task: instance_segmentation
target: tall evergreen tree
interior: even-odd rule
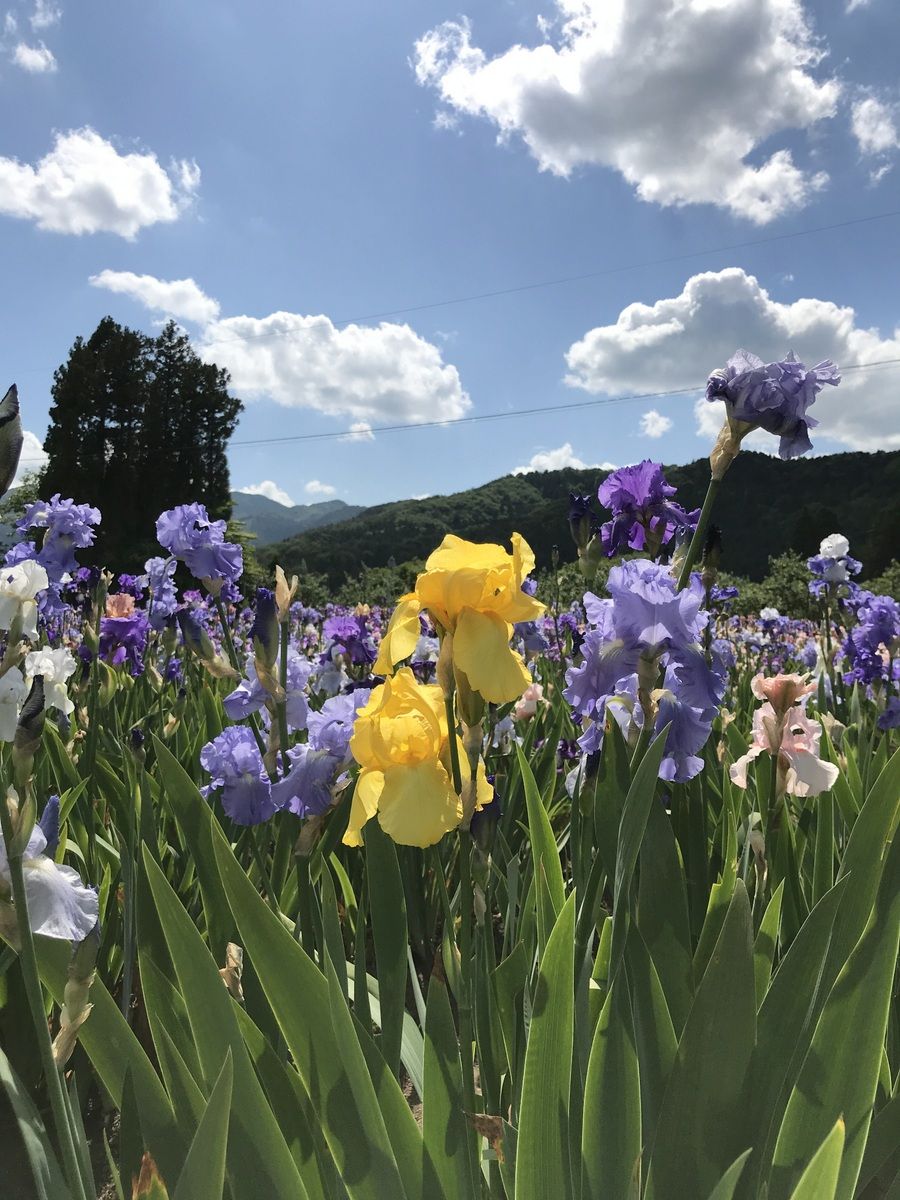
[[[228,393],[228,372],[199,360],[186,335],[171,321],[155,339],[127,328],[106,317],[87,341],[77,337],[67,360],[54,374],[50,427],[44,446],[49,457],[42,479],[42,491],[48,495],[55,492],[97,505],[103,518],[93,559],[120,570],[139,568],[147,557],[159,552],[154,533],[156,516],[164,509],[196,499],[206,504],[211,516],[228,519],[231,508],[226,448],[242,408],[241,401]]]

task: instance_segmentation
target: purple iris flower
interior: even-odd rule
[[[138,579],[138,584],[143,588],[149,588],[151,596],[149,616],[151,627],[156,630],[161,630],[177,608],[177,589],[174,582],[174,576],[177,564],[175,558],[152,557],[144,563],[146,574]]]
[[[888,697],[886,708],[879,716],[877,722],[878,728],[883,731],[900,728],[900,697],[894,696]]]
[[[246,726],[233,726],[227,728],[201,750],[200,759],[201,765],[212,777],[209,784],[201,790],[206,798],[214,790],[220,790],[224,812],[236,823],[245,826],[259,824],[271,818],[278,809],[272,798],[272,789],[253,735]]]
[[[308,718],[309,744],[316,750],[326,751],[341,761],[345,761],[349,754],[349,742],[358,710],[367,703],[370,693],[369,689],[363,688],[348,694],[339,695],[328,698],[318,712],[310,712]]]
[[[698,578],[680,593],[669,570],[647,560],[632,560],[612,569],[607,584],[613,599],[604,601],[589,593],[585,597],[585,609],[592,626],[581,645],[582,663],[567,670],[564,695],[585,727],[578,744],[588,755],[601,749],[605,718],[612,715],[627,729],[632,722],[641,727],[644,718],[639,701],[639,671],[655,672],[658,662],[665,668],[664,687],[654,692],[658,704],[656,731],[671,723],[661,777],[681,781],[697,773],[703,765],[697,754],[705,742],[725,689],[726,665],[715,653],[710,666],[699,646],[699,637],[709,618],[701,608],[703,590]]]
[[[337,648],[348,656],[352,663],[367,665],[375,661],[378,654],[364,616],[346,614],[333,616],[326,619],[323,626],[323,636],[330,649]]]
[[[196,503],[177,506],[160,514],[156,524],[157,537],[161,545],[175,557],[181,559],[196,578],[222,580],[233,585],[242,572],[243,567],[241,546],[224,541],[226,526],[225,520],[211,521],[204,505]]]
[[[285,685],[287,722],[290,729],[297,730],[306,728],[309,713],[306,689],[314,664],[302,656],[291,645],[288,649],[287,676]],[[266,704],[270,696],[257,677],[254,656],[249,654],[246,664],[246,676],[224,700],[223,705],[230,719],[236,721],[242,720],[261,709],[266,723],[270,718]]]
[[[671,499],[677,490],[667,483],[660,464],[647,460],[638,464],[613,471],[601,484],[598,493],[600,502],[613,513],[613,519],[600,527],[604,553],[610,557],[629,549],[642,550],[652,541],[658,546],[668,542],[677,530],[692,531],[699,517],[699,510],[689,513]]]
[[[290,765],[288,773],[284,778],[272,786],[272,798],[278,809],[286,809],[301,817],[324,813],[331,804],[333,783],[343,764],[343,759],[323,749],[315,749],[311,744],[302,744],[289,750],[287,754]]]
[[[58,492],[48,501],[37,501],[27,506],[16,527],[21,535],[32,529],[41,528],[46,530],[41,546],[34,557],[45,567],[51,583],[61,583],[78,569],[75,549],[90,547],[93,543],[101,517],[99,510],[87,504],[77,504],[71,499],[61,499]]]
[[[100,623],[100,657],[114,665],[128,663],[132,675],[137,676],[143,672],[143,660],[148,638],[149,626],[146,612],[136,608],[130,615],[119,617],[102,617]]]
[[[738,350],[728,361],[724,369],[713,372],[707,381],[706,400],[724,399],[728,418],[764,429],[780,438],[779,453],[783,460],[803,454],[812,448],[808,430],[819,423],[808,415],[808,410],[825,384],[837,386],[842,378],[832,360],[824,360],[809,369],[791,353],[783,361],[768,363],[744,350]]]
[[[889,680],[891,668],[890,661],[896,651],[896,644],[900,636],[900,606],[892,597],[878,595],[861,589],[855,598],[857,624],[849,632],[842,645],[842,651],[849,668],[844,677],[847,683],[858,682],[870,684],[878,679]],[[886,660],[884,650],[889,654]]]

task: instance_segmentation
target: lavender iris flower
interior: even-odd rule
[[[315,749],[311,744],[303,744],[290,749],[287,754],[291,769],[284,778],[272,786],[272,798],[279,809],[286,809],[301,817],[324,813],[331,804],[333,784],[337,773],[343,764],[343,759],[323,749]]]
[[[149,623],[146,612],[136,608],[131,614],[120,617],[102,617],[100,623],[100,657],[117,665],[127,662],[133,676],[139,676],[143,670],[143,660],[149,632]]]
[[[349,753],[349,741],[352,733],[357,711],[366,704],[370,694],[369,689],[359,689],[351,693],[328,698],[318,712],[310,712],[308,718],[309,742],[314,749],[326,751],[342,762],[347,760]]]
[[[697,577],[680,593],[669,570],[647,560],[633,560],[611,569],[608,585],[612,600],[602,600],[590,593],[585,596],[585,610],[593,628],[584,636],[581,665],[568,669],[564,695],[585,727],[578,744],[585,753],[594,753],[601,748],[605,718],[610,715],[626,727],[644,723],[640,702],[639,678],[655,675],[660,663],[665,669],[663,687],[652,692],[657,708],[655,731],[670,725],[660,777],[683,782],[702,768],[699,752],[706,740],[724,691],[726,667],[714,653],[712,666],[708,665],[698,643],[709,617],[702,609],[703,588]]]
[[[243,567],[241,546],[224,541],[226,526],[225,520],[211,521],[204,504],[194,503],[175,507],[160,514],[156,524],[157,537],[161,545],[175,557],[181,559],[196,578],[220,580],[233,584],[242,573]]]
[[[885,710],[879,715],[877,722],[878,728],[883,731],[900,728],[900,697],[892,696],[888,698]]]
[[[808,410],[825,384],[837,386],[842,378],[832,360],[824,360],[809,369],[791,353],[783,361],[768,363],[744,350],[738,350],[728,361],[724,369],[713,372],[708,379],[706,397],[709,401],[724,400],[729,421],[741,422],[752,428],[760,428],[780,437],[779,453],[783,460],[807,453],[812,447],[808,431],[819,423],[808,415]]]
[[[209,784],[202,791],[207,798],[212,791],[221,790],[222,805],[225,812],[235,823],[246,826],[259,824],[271,818],[278,807],[272,800],[272,788],[251,730],[242,726],[233,726],[226,729],[203,747],[200,756],[201,765],[212,777]]]
[[[625,467],[611,473],[600,486],[598,493],[600,502],[613,513],[613,519],[600,527],[604,552],[610,557],[630,549],[641,550],[647,548],[655,549],[669,541],[677,530],[692,531],[699,517],[699,510],[689,513],[671,499],[677,490],[667,483],[660,464],[646,460],[636,465]]]
[[[900,606],[892,597],[876,595],[861,589],[855,598],[857,624],[849,632],[842,645],[842,652],[849,668],[844,675],[845,682],[870,684],[878,680],[889,680],[891,676],[891,657],[896,654],[900,631]]]
[[[151,595],[151,604],[149,614],[150,626],[156,630],[161,630],[177,608],[177,589],[173,579],[177,564],[174,557],[165,558],[154,557],[147,560],[144,565],[146,574],[137,580],[142,588],[149,588]]]
[[[323,627],[323,636],[330,650],[337,649],[348,657],[353,664],[371,664],[376,660],[377,652],[371,634],[367,627],[365,617],[347,614],[331,616],[325,620]]]
[[[287,676],[284,686],[286,697],[286,717],[289,728],[294,730],[305,729],[309,713],[306,689],[314,665],[293,648],[288,647]],[[246,678],[222,701],[226,712],[231,720],[239,721],[262,709],[265,722],[270,719],[266,703],[271,697],[257,677],[254,656],[251,652],[246,661]]]

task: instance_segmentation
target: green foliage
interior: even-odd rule
[[[66,362],[54,372],[50,426],[44,445],[50,458],[41,478],[41,491],[49,495],[56,492],[99,507],[104,518],[93,555],[95,561],[123,570],[139,570],[148,556],[159,552],[152,532],[159,512],[174,505],[201,499],[213,518],[229,517],[231,509],[226,447],[243,406],[228,393],[228,372],[202,361],[192,349],[188,338],[172,321],[154,338],[119,325],[107,316],[87,340],[77,337]]]
[[[783,462],[770,456],[744,450],[737,456],[718,499],[714,519],[723,532],[722,569],[756,581],[762,580],[769,562],[791,551],[803,559],[814,553],[825,535],[839,531],[849,537],[852,554],[863,562],[865,574],[877,574],[900,555],[900,517],[885,499],[900,494],[900,451],[840,454]],[[572,563],[576,555],[567,524],[568,493],[595,494],[604,474],[596,470],[563,470],[504,477],[465,492],[375,506],[338,525],[309,530],[267,549],[288,571],[298,571],[302,560],[311,572],[325,575],[333,589],[365,567],[383,567],[393,560],[424,559],[448,531],[475,541],[507,542],[510,529],[519,530],[535,551],[539,572],[550,570],[555,547],[563,563]],[[704,458],[682,466],[665,467],[667,478],[678,490],[678,500],[688,509],[701,506],[709,480],[709,462]]]

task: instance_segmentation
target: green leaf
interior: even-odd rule
[[[745,1127],[754,1151],[744,1182],[747,1186],[747,1194],[755,1198],[768,1171],[774,1144],[791,1090],[797,1078],[814,1033],[819,1014],[832,982],[823,977],[835,920],[849,880],[844,878],[813,909],[781,962],[760,1007],[757,1022],[757,1038],[748,1078]]]
[[[649,1156],[667,1084],[677,1051],[678,1043],[658,974],[638,929],[633,927],[629,932],[626,950],[626,965],[631,993],[632,1013],[640,1068],[641,1112],[645,1153]]]
[[[654,963],[666,996],[667,1006],[677,1034],[681,1032],[693,999],[693,971],[689,916],[683,871],[671,823],[662,806],[651,804],[646,830],[639,854],[640,873],[636,922],[647,949]]]
[[[366,824],[364,834],[369,893],[369,905],[381,1002],[381,1049],[390,1068],[395,1074],[399,1071],[403,1019],[407,979],[407,926],[406,905],[396,848],[376,820]]]
[[[595,1031],[584,1087],[581,1200],[605,1200],[608,1196],[631,1200],[640,1196],[642,1136],[639,1067],[634,1031],[624,975],[619,975],[609,994]]]
[[[272,1114],[248,1056],[233,1010],[233,1003],[221,979],[218,968],[202,938],[148,850],[144,847],[144,867],[186,1006],[197,1052],[207,1088],[218,1078],[226,1049],[231,1048],[234,1067],[234,1119],[230,1122],[228,1142],[228,1177],[235,1191],[268,1189],[274,1194],[305,1196],[302,1183],[281,1131]]]
[[[328,981],[258,894],[222,837],[215,839],[215,850],[223,884],[237,919],[245,954],[253,960],[263,990],[283,1033],[314,1109],[320,1114],[323,1133],[349,1195],[356,1200],[382,1200],[406,1195],[370,1080],[357,1094],[350,1082],[333,1025],[332,1001]],[[360,1031],[350,1029],[357,1051]],[[403,1099],[396,1079],[392,1085]]]
[[[79,1030],[79,1041],[116,1106],[121,1108],[125,1073],[131,1070],[139,1111],[140,1124],[145,1143],[154,1145],[161,1169],[174,1179],[181,1168],[187,1148],[187,1139],[177,1122],[170,1102],[146,1054],[100,979],[95,979],[91,988],[90,999],[93,1007],[89,1018]],[[36,936],[35,944],[41,976],[57,1003],[62,1003],[71,953],[70,943]]]
[[[226,1154],[233,1079],[232,1055],[229,1048],[219,1076],[212,1090],[204,1113],[193,1139],[175,1189],[173,1200],[221,1200],[225,1180]]]
[[[900,1149],[900,1091],[880,1109],[874,1118],[869,1132],[857,1187],[857,1195],[861,1195],[865,1189]]]
[[[550,935],[539,969],[526,1052],[517,1141],[518,1148],[515,1175],[515,1200],[569,1200],[572,1195],[568,1121],[574,1027],[574,940],[575,897],[573,892],[564,906]]]
[[[445,985],[437,975],[433,974],[429,983],[425,1035],[425,1078],[423,1102],[423,1129],[425,1146],[431,1156],[445,1196],[460,1199],[477,1196],[476,1185],[478,1167],[474,1150],[474,1137],[464,1110],[462,1076],[458,1041]]]
[[[612,939],[610,963],[610,980],[614,981],[623,959],[630,917],[629,894],[634,871],[656,790],[659,768],[665,747],[668,731],[667,725],[649,745],[635,773],[627,794],[620,823],[615,874]]]
[[[761,1007],[770,982],[780,923],[781,905],[785,881],[781,881],[770,899],[754,943],[754,971],[757,1009]]]
[[[741,1092],[755,1037],[756,1013],[750,905],[742,881],[738,881],[707,970],[701,981],[679,1045],[663,1104],[651,1153],[646,1194],[648,1200],[683,1200],[684,1195],[707,1195],[744,1146],[740,1117],[745,1098]]]
[[[845,1136],[844,1121],[839,1117],[834,1126],[807,1166],[789,1200],[835,1200]]]
[[[812,1044],[789,1102],[776,1144],[770,1191],[771,1200],[787,1196],[800,1171],[840,1116],[845,1120],[848,1132],[835,1197],[844,1200],[852,1198],[863,1155],[880,1072],[900,936],[900,837],[893,838],[873,915],[864,935],[839,976],[818,1022]],[[861,812],[855,828],[864,820]]]
[[[748,1149],[741,1154],[731,1165],[719,1181],[709,1196],[707,1200],[732,1200],[739,1182],[745,1165],[752,1150]]]
[[[70,1193],[56,1159],[52,1146],[42,1121],[30,1098],[12,1068],[4,1052],[0,1047],[0,1084],[6,1092],[32,1174],[36,1200],[70,1200]],[[13,1148],[7,1141],[4,1147],[4,1159],[11,1157]],[[9,1139],[9,1131],[4,1136]]]
[[[559,852],[548,815],[535,782],[534,776],[521,748],[518,744],[516,748],[519,767],[523,781],[528,815],[528,822],[534,867],[534,875],[536,882],[543,874],[555,916],[561,912],[565,902],[565,889]]]

